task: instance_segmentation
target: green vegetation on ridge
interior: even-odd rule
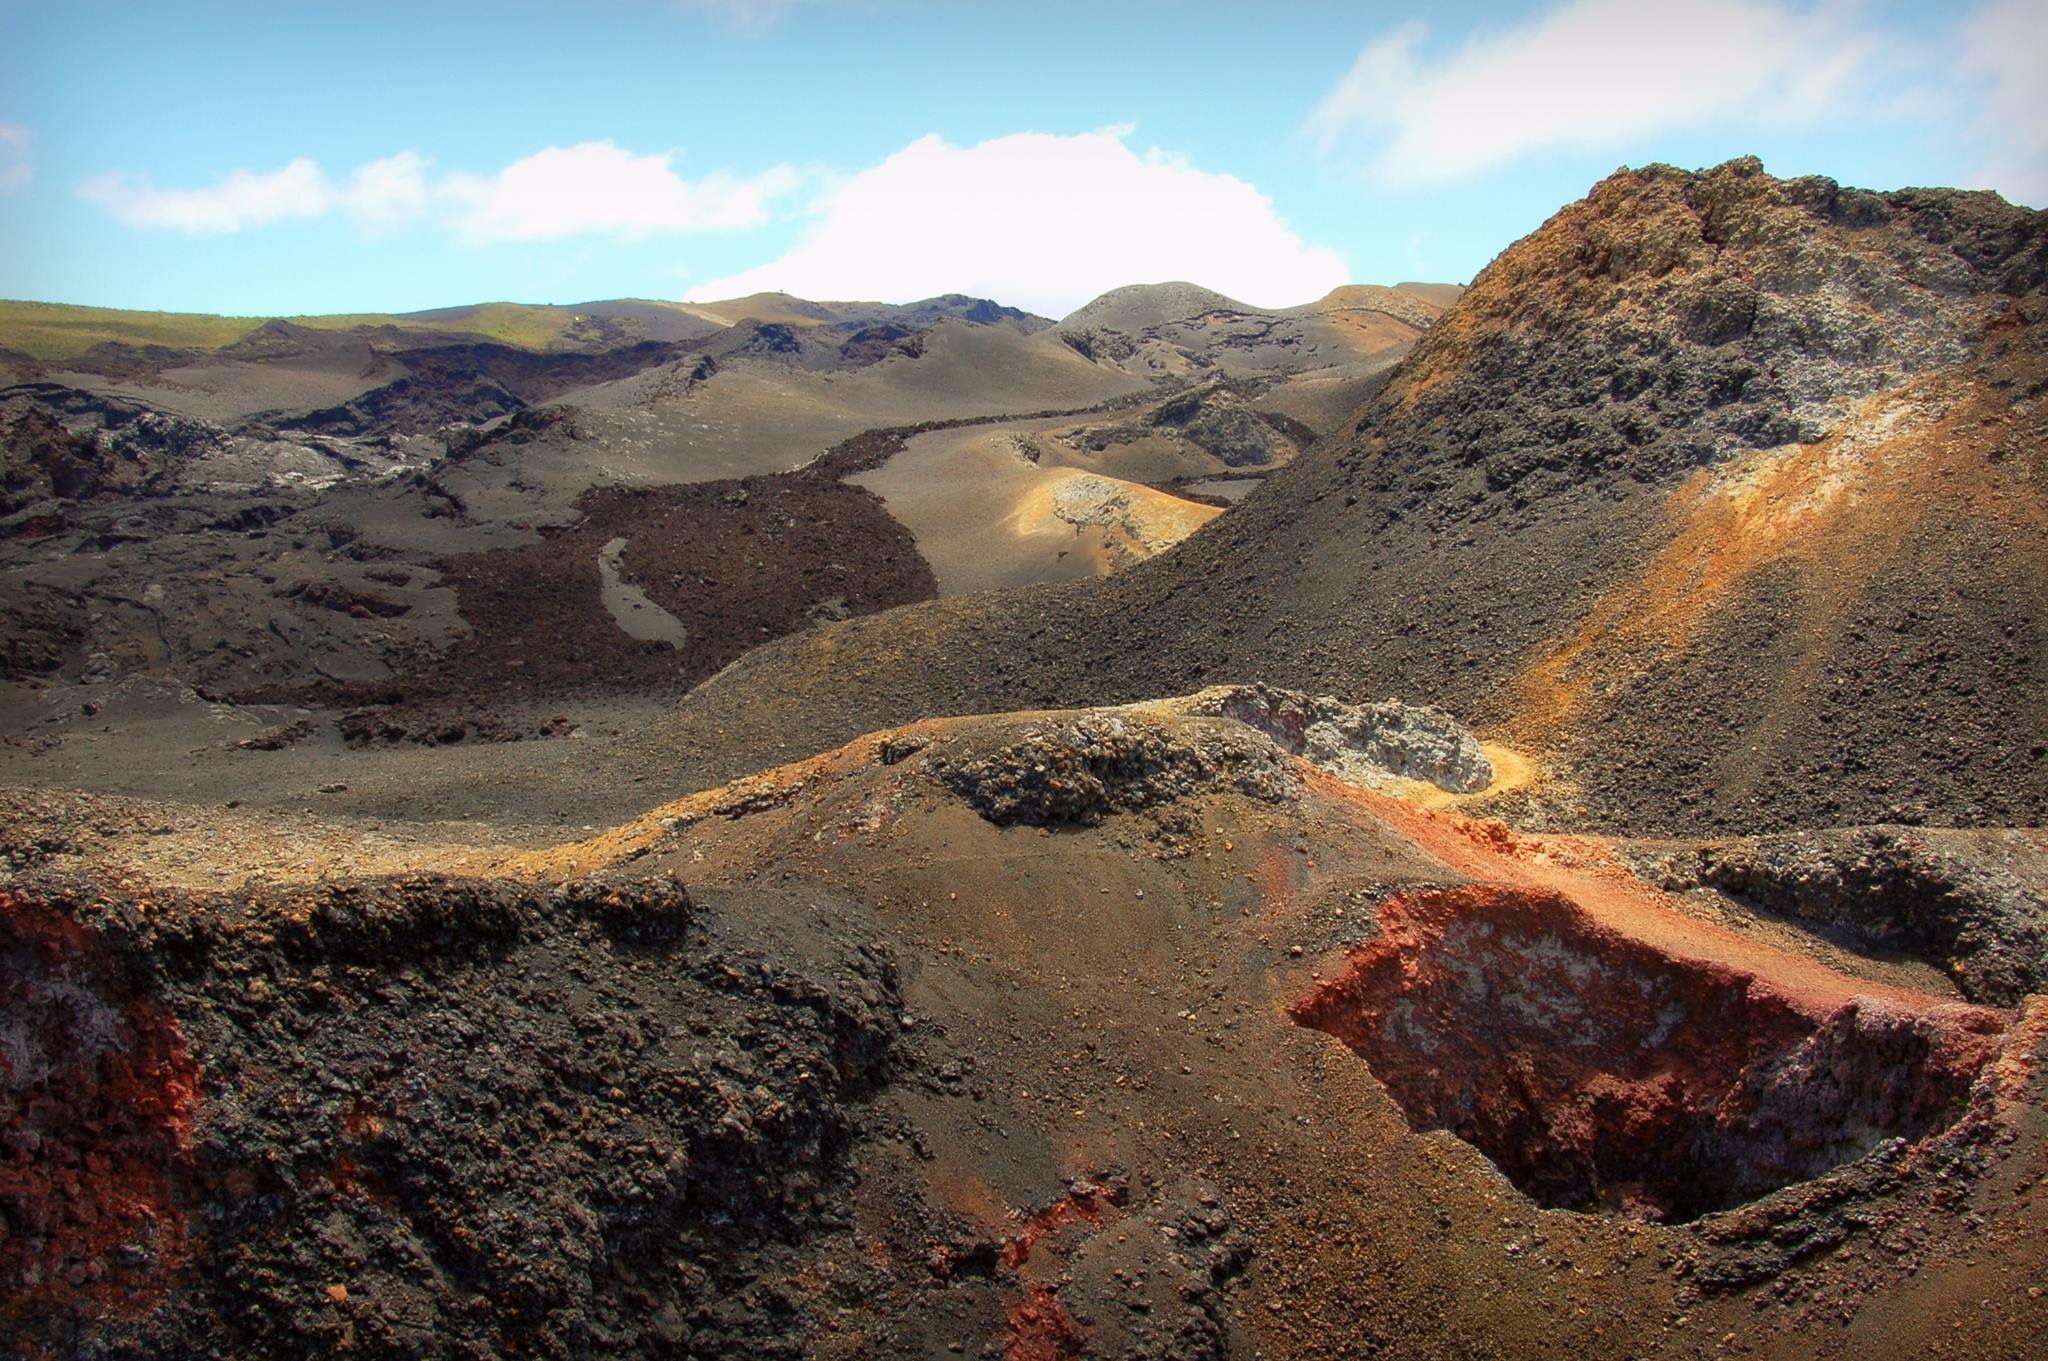
[[[626,300],[570,306],[496,302],[402,314],[368,313],[284,317],[297,326],[336,331],[389,328],[426,335],[466,335],[534,351],[592,349],[644,339],[672,339],[702,331],[707,324],[682,304],[653,300]],[[0,349],[15,351],[45,363],[75,359],[101,343],[213,350],[232,344],[269,320],[263,317],[139,311],[0,299]]]
[[[214,349],[230,344],[263,323],[261,318],[136,311],[10,300],[0,302],[0,346],[46,362],[74,358],[104,342]]]

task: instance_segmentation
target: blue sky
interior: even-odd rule
[[[583,5],[455,2],[0,3],[0,297],[255,314],[421,308],[473,301],[708,296],[776,285],[813,296],[904,298],[955,288],[1057,314],[1115,283],[1185,276],[1268,306],[1303,301],[1339,281],[1462,280],[1618,164],[1703,165],[1754,151],[1777,174],[1823,173],[1869,187],[1952,183],[2048,203],[2048,0],[1949,6],[1790,0],[1434,4],[933,3],[905,0],[597,0]]]

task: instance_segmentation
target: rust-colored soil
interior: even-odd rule
[[[1531,664],[1510,684],[1517,708],[1507,727],[1519,742],[1541,746],[1583,713],[1590,691],[1636,669],[1657,667],[1687,650],[1705,621],[1729,609],[1750,578],[1769,565],[1794,567],[1806,591],[1800,614],[1786,630],[1806,643],[1800,662],[1773,681],[1786,694],[1813,683],[1854,604],[1904,544],[1921,534],[1930,514],[1964,514],[2003,531],[2018,552],[2042,559],[2040,545],[2048,540],[2048,510],[2039,487],[1996,453],[2018,416],[2004,394],[2009,387],[1953,372],[1865,401],[1855,416],[1818,442],[1759,451],[1728,465],[1695,473],[1668,496],[1671,538],[1634,576],[1603,595],[1577,630]]]
[[[0,1320],[13,1327],[64,1315],[111,1320],[145,1315],[175,1283],[187,1259],[194,1171],[191,1130],[200,1093],[197,1070],[177,1020],[99,951],[93,932],[15,889],[0,888],[0,1102],[0,1224]]]

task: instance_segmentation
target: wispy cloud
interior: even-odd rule
[[[105,209],[124,224],[135,227],[174,229],[192,233],[233,232],[286,220],[317,217],[331,210],[335,196],[318,164],[301,157],[274,171],[234,170],[209,187],[194,189],[159,189],[145,177],[117,171],[92,178],[79,186],[80,197]]]
[[[742,32],[760,32],[774,27],[804,0],[674,0],[678,7],[686,11],[709,15]]]
[[[392,227],[422,215],[427,209],[433,193],[426,176],[430,162],[418,152],[408,150],[358,166],[334,198],[340,209],[364,224],[375,227]]]
[[[1518,28],[1473,37],[1441,59],[1424,56],[1425,26],[1409,22],[1373,40],[1310,116],[1305,127],[1328,150],[1365,143],[1379,174],[1398,183],[1442,182],[1479,173],[1531,152],[1555,149],[1590,151],[1622,147],[1656,134],[1719,122],[1751,124],[1809,121],[1832,109],[1877,48],[1876,36],[1857,27],[1852,9],[1832,4],[1808,8],[1772,0],[1695,0],[1683,5],[1644,4],[1639,0],[1568,0]]]
[[[1021,133],[959,148],[932,134],[832,186],[813,204],[818,217],[795,247],[774,262],[692,289],[699,301],[777,289],[804,295],[907,300],[960,289],[1058,316],[1105,290],[1137,281],[1187,279],[1260,304],[1292,304],[1312,299],[1349,280],[1347,264],[1337,251],[1305,242],[1277,215],[1269,198],[1242,179],[1204,170],[1156,150],[1139,153],[1126,144],[1132,128],[1116,127],[1074,136]]]
[[[33,140],[29,129],[19,124],[0,122],[0,193],[17,192],[26,188],[31,181],[33,173],[31,153]]]
[[[1963,67],[1984,91],[1981,108],[1972,132],[1986,150],[1984,163],[1976,169],[1975,182],[1998,190],[2011,199],[2036,207],[2048,205],[2048,6],[2037,0],[1994,0],[1973,12],[1963,24]]]
[[[274,171],[235,170],[203,188],[159,188],[144,176],[115,171],[81,183],[78,194],[129,226],[195,233],[231,233],[278,223],[341,214],[369,228],[387,228],[422,219],[432,220],[472,242],[548,239],[598,233],[622,236],[741,228],[766,220],[772,200],[795,189],[800,177],[785,166],[746,178],[717,171],[693,182],[675,173],[673,152],[639,156],[607,141],[544,149],[488,175],[457,172],[433,176],[427,158],[411,150],[366,163],[339,181],[311,159],[299,158]]]

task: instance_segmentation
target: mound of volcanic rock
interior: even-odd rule
[[[1052,719],[1031,726],[1019,739],[992,752],[927,758],[936,775],[992,822],[1037,825],[1094,824],[1113,814],[1137,811],[1203,793],[1228,791],[1266,803],[1298,798],[1302,785],[1284,757],[1297,755],[1353,783],[1380,788],[1391,778],[1422,781],[1455,793],[1484,789],[1493,779],[1492,765],[1471,733],[1440,710],[1392,701],[1363,707],[1263,686],[1217,686],[1193,695]]]
[[[1215,789],[1228,789],[1258,799],[1276,801],[1299,793],[1299,783],[1274,744],[1233,724],[1211,726],[1190,735],[1129,712],[1105,711],[1047,723],[995,752],[959,761],[934,760],[940,777],[984,817],[997,824],[1093,825],[1109,814],[1139,810]]]
[[[1278,427],[1277,420],[1264,417],[1226,388],[1212,388],[1168,401],[1148,418],[1154,428],[1174,431],[1232,468],[1269,465],[1286,460],[1296,452],[1295,443]]]
[[[169,415],[132,402],[99,396],[53,384],[31,384],[0,390],[0,516],[11,517],[34,506],[61,515],[62,506],[126,497],[157,496],[183,484],[203,457],[224,451],[233,438],[224,430],[200,421]],[[37,533],[38,526],[15,525],[11,533]]]
[[[1286,462],[1313,439],[1313,432],[1286,417],[1258,412],[1245,399],[1222,384],[1209,384],[1178,395],[1143,416],[1115,424],[1086,427],[1069,437],[1078,447],[1097,452],[1161,433],[1183,440],[1231,469],[1264,468]]]
[[[1435,707],[1408,705],[1396,700],[1360,706],[1263,685],[1213,687],[1169,704],[1178,711],[1229,718],[1269,735],[1284,748],[1352,782],[1376,788],[1389,776],[1422,781],[1453,793],[1472,793],[1489,787],[1495,772],[1478,739],[1448,713]]]

